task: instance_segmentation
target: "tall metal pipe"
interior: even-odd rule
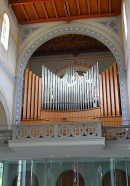
[[[63,110],[82,110],[100,106],[99,105],[99,77],[98,62],[97,64],[87,71],[81,76],[76,73],[72,67],[67,71],[65,75],[61,78],[54,74],[44,66],[42,68],[42,106],[44,110],[58,110],[56,111]]]

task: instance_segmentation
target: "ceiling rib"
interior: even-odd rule
[[[14,8],[13,11],[18,21],[19,19],[21,22],[22,18],[19,14]]]
[[[83,34],[82,39],[83,37],[83,43],[86,50],[86,46],[85,37]]]
[[[37,20],[39,19],[38,14],[37,12],[34,4],[32,4],[32,7]]]
[[[52,45],[55,52],[57,51],[55,44],[54,42]]]
[[[75,56],[76,51],[74,43],[75,38],[74,40],[74,35],[70,34],[70,40],[72,48],[74,54]]]
[[[68,13],[67,10],[65,1],[63,5],[64,7],[65,14],[68,18]]]
[[[76,0],[77,7],[78,13],[79,16],[80,14],[80,9],[79,0]]]
[[[74,51],[74,52],[75,57],[78,53],[77,44],[78,39],[77,37],[76,39],[74,34],[71,34],[71,36],[72,40],[71,40]],[[73,41],[74,41],[74,42],[73,43]]]
[[[49,53],[48,52],[46,45],[43,45],[45,52],[45,53]]]
[[[25,9],[24,5],[21,5],[23,11],[27,20],[28,22],[29,20],[29,18]]]
[[[62,43],[63,49],[65,53],[66,49],[64,43]]]
[[[109,0],[109,13],[111,13],[111,7],[112,9],[111,5],[112,7],[111,2],[112,4],[111,0]]]
[[[63,43],[66,44],[72,44],[78,42],[78,43],[82,43],[83,42],[82,38],[81,40],[75,39],[71,39],[70,37],[70,40],[62,40]],[[54,43],[52,42],[56,42],[58,44],[62,43],[61,42],[61,41],[58,41],[54,40],[56,41],[51,40],[53,41],[49,42],[50,45]],[[91,42],[86,39],[83,41],[87,42]],[[48,46],[48,43],[47,44]]]
[[[60,51],[54,52],[50,52],[44,53],[43,51],[39,52],[36,52],[32,55],[35,56],[45,56],[56,55],[60,55],[71,54],[75,55],[75,52],[74,54],[73,50],[69,51],[62,52]],[[94,50],[90,49],[87,49],[87,52],[86,49],[82,50],[84,49],[80,50],[78,49],[77,53],[76,54],[76,55],[82,53],[90,53],[99,52],[103,52],[104,51],[105,52],[109,50],[102,48],[98,49],[92,49]]]
[[[90,0],[87,0],[88,13],[90,15],[91,14],[90,7]]]
[[[56,16],[58,19],[58,12],[57,12],[54,0],[52,1],[52,5]]]
[[[101,12],[101,2],[102,1],[98,0],[98,9],[99,15]]]
[[[69,22],[69,21],[78,19],[97,18],[104,17],[119,16],[121,13],[121,0],[8,0],[17,19],[20,24],[29,24],[45,22],[58,21],[65,21]],[[115,4],[114,5],[114,6],[111,5]]]
[[[67,13],[70,18],[70,13],[68,1],[67,0],[65,1]]]
[[[42,7],[44,11],[46,19],[50,18],[48,16],[48,15],[47,11],[45,7],[44,2],[42,2]],[[44,22],[44,21],[43,20],[43,22]]]
[[[13,0],[13,1],[10,1],[10,5],[24,5],[24,4],[32,4],[32,3],[37,3],[37,2],[51,2],[52,0],[22,0],[22,1],[19,1],[19,0]],[[54,1],[54,0],[53,1]]]
[[[45,12],[45,14],[47,18],[43,19],[33,20],[27,20],[29,21],[21,20],[20,23],[23,24],[28,24],[37,23],[44,22],[59,21],[67,21],[79,19],[92,18],[98,17],[97,18],[103,17],[107,17],[118,16],[121,14],[119,13],[109,13],[95,14],[87,15],[73,16],[60,17],[56,18],[57,17],[53,18],[48,18],[47,12],[44,10]]]
[[[38,55],[42,56],[53,55],[72,54],[75,56],[79,54],[79,53],[94,52],[109,51],[107,47],[106,47],[101,43],[95,39],[88,36],[81,35],[77,34],[67,34],[69,35],[61,36],[60,36],[49,41],[45,43],[40,47],[39,48],[36,52],[34,52],[33,56],[38,56]]]
[[[64,53],[66,50],[62,37],[63,36],[59,36],[61,42],[63,47]]]

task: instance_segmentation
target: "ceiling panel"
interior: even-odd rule
[[[9,0],[9,2],[19,23],[22,24],[27,24],[43,22],[55,21],[59,21],[64,20],[68,21],[76,19],[90,18],[103,17],[116,16],[120,15],[121,9],[121,0],[20,0],[22,1],[16,0]]]
[[[108,51],[110,50],[103,44],[97,40],[88,36],[81,35],[77,34],[67,34],[69,35],[65,35],[57,37],[48,41],[41,46],[34,52],[33,56],[43,56],[58,55],[71,54],[75,56],[81,53],[99,52]]]

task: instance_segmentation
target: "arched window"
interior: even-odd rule
[[[129,186],[130,182],[130,178],[129,175],[127,175],[125,171],[118,169],[113,169],[115,170],[111,170],[106,173],[103,178],[102,182],[102,186],[110,186],[114,185],[121,186],[126,186],[128,184]]]
[[[73,184],[73,170],[68,170],[63,172],[62,172],[60,176],[58,178],[56,184],[56,186],[72,186]],[[78,185],[80,186],[84,186],[85,185],[84,180],[80,173],[78,173]]]
[[[36,175],[30,171],[26,171],[26,175],[25,184],[27,186],[38,186],[39,184],[38,185],[38,180]],[[13,185],[11,186],[16,186],[23,185],[22,179],[22,175],[23,176],[21,172],[20,171],[21,177],[19,181],[19,176],[16,176],[13,182]]]
[[[123,1],[123,15],[124,23],[125,37],[127,41],[128,30],[127,27],[127,23],[126,10],[125,3]]]
[[[2,27],[1,38],[1,42],[7,51],[8,48],[8,44],[9,34],[9,27],[10,27],[8,15],[5,13],[4,12]]]

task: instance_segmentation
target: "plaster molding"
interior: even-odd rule
[[[21,33],[21,42],[22,42],[30,35],[38,29],[38,28],[30,26],[26,26],[28,27],[23,28],[25,27],[22,28]]]
[[[124,58],[124,54],[121,47],[121,44],[113,34],[111,37],[109,30],[107,31],[109,32],[104,32],[104,30],[99,27],[96,27],[93,22],[93,25],[76,23],[71,23],[73,24],[64,24],[57,26],[54,27],[47,30],[45,28],[44,32],[43,29],[39,34],[39,30],[37,34],[31,41],[29,36],[30,43],[29,41],[27,45],[25,45],[25,46],[21,52],[18,59],[17,76],[16,93],[15,114],[14,119],[15,117],[15,123],[21,119],[21,113],[22,99],[23,79],[23,74],[29,59],[36,49],[44,43],[53,38],[57,37],[61,35],[70,34],[74,33],[75,34],[80,34],[89,36],[94,38],[98,40],[108,47],[113,54],[116,60],[118,66],[119,76],[120,85],[121,99],[122,110],[123,120],[127,119],[126,100],[126,91],[124,76],[124,71],[125,67],[123,62]]]
[[[118,34],[119,32],[119,27],[117,21],[118,20],[110,20],[106,21],[101,21],[100,23],[104,25],[104,26]]]

